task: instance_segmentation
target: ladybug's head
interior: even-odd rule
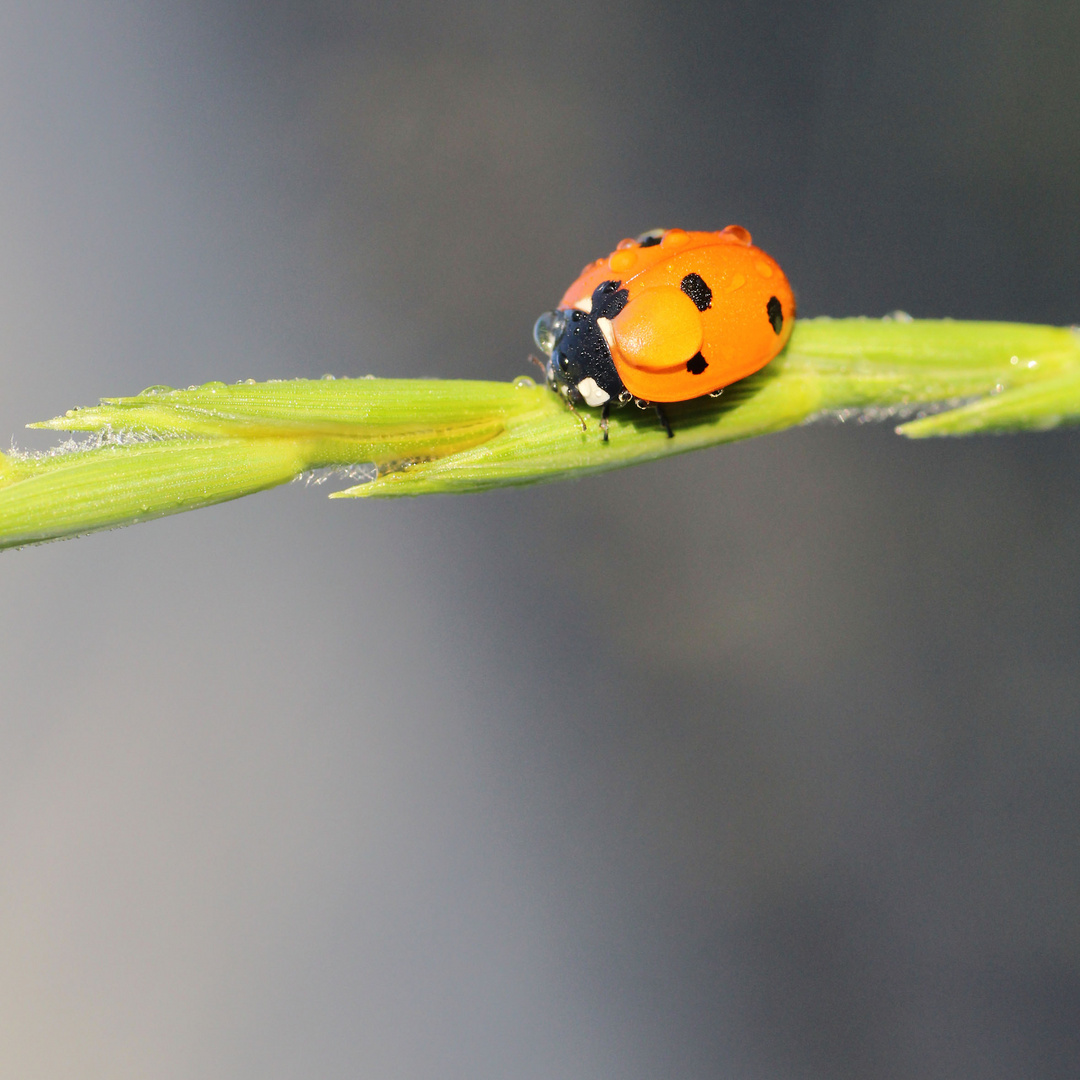
[[[624,388],[611,356],[611,320],[625,307],[628,293],[617,280],[600,283],[590,298],[573,307],[544,313],[534,325],[534,339],[538,348],[548,357],[546,368],[548,385],[573,404],[602,405],[623,393]]]

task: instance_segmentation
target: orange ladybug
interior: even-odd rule
[[[548,358],[544,369],[549,385],[571,405],[602,407],[601,428],[607,441],[609,410],[634,400],[643,407],[653,404],[670,437],[672,433],[662,405],[720,392],[722,388],[759,370],[781,351],[789,339],[795,319],[795,299],[785,274],[771,257],[752,245],[749,231],[732,224],[719,232],[689,232],[679,229],[658,229],[619,243],[612,255],[588,265],[565,293],[557,309],[540,316],[534,328],[535,343]]]

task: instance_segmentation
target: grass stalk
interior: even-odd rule
[[[1021,324],[901,319],[799,320],[786,350],[761,372],[727,388],[721,397],[681,403],[667,408],[676,436],[670,440],[652,412],[627,407],[612,414],[609,442],[602,442],[595,412],[585,409],[586,431],[553,392],[525,377],[505,383],[464,380],[336,379],[207,384],[187,391],[155,386],[134,397],[112,398],[30,427],[91,434],[86,444],[44,454],[0,454],[0,547],[18,546],[125,525],[227,500],[284,483],[312,470],[371,464],[374,480],[332,493],[333,498],[379,498],[436,493],[460,493],[576,477],[781,430],[822,416],[908,419],[896,429],[908,438],[1046,429],[1080,421],[1080,338],[1073,329]]]

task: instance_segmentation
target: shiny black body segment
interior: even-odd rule
[[[551,385],[575,404],[583,401],[576,385],[590,377],[611,399],[618,400],[625,388],[612,359],[607,340],[597,322],[599,318],[613,319],[627,303],[628,291],[617,281],[606,281],[597,286],[592,295],[592,309],[587,313],[578,309],[567,310],[565,328],[554,344],[548,366],[548,378]]]

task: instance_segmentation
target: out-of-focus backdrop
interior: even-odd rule
[[[298,485],[194,514],[0,557],[0,1075],[23,1078],[747,1078],[1076,1078],[1080,1062],[1080,437],[1071,433],[909,445],[886,428],[820,426],[569,485],[403,503],[335,503]],[[344,374],[509,378],[529,371],[530,326],[586,262],[647,227],[745,225],[789,272],[803,314],[946,316],[1069,323],[1080,318],[1080,7],[1072,0],[685,3],[505,0],[34,2],[0,7],[0,434],[43,447],[22,424],[153,383]]]

